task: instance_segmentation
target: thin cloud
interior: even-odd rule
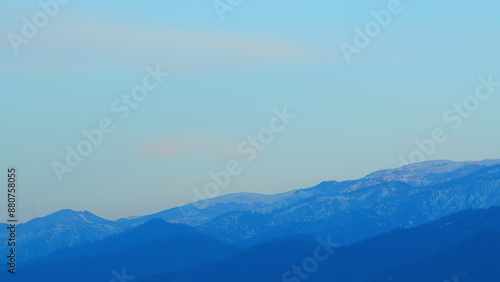
[[[145,64],[158,63],[169,66],[177,71],[208,71],[237,68],[260,65],[322,62],[326,61],[318,52],[295,42],[255,35],[227,34],[204,30],[169,28],[158,28],[103,25],[94,25],[73,23],[63,26],[58,26],[51,30],[47,30],[25,46],[21,46],[21,53],[29,59],[20,68],[27,72],[36,73],[32,66],[37,64],[37,60],[43,59],[43,65],[50,60],[51,71],[56,72],[58,68],[62,73],[73,72],[82,73],[82,67],[92,72],[98,64],[107,67],[118,67],[122,69],[132,69],[143,68]],[[73,64],[72,68],[68,68],[68,64]],[[0,68],[0,72],[7,71]]]
[[[185,158],[192,158],[209,156],[211,157],[215,156],[232,159],[241,158],[237,151],[238,144],[234,143],[226,143],[201,135],[184,135],[171,138],[158,140],[151,140],[144,143],[140,149],[140,156],[148,158],[172,158],[176,157]]]

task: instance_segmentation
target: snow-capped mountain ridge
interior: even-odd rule
[[[22,254],[25,259],[42,255],[64,246],[71,246],[87,241],[97,240],[138,225],[152,219],[158,218],[173,223],[181,223],[193,226],[204,233],[222,241],[240,244],[250,244],[289,234],[302,234],[323,235],[336,234],[337,243],[348,243],[394,229],[414,226],[460,210],[475,208],[485,208],[500,204],[500,160],[486,160],[478,162],[433,161],[411,165],[395,169],[377,171],[357,180],[341,181],[326,181],[310,188],[300,189],[273,195],[267,195],[252,193],[239,193],[220,196],[209,200],[209,204],[201,208],[200,205],[190,204],[162,211],[154,214],[112,221],[101,218],[87,211],[79,212],[66,209],[19,225],[19,242],[23,241],[26,252]],[[2,229],[0,237],[8,235]]]

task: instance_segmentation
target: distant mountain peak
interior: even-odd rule
[[[44,217],[36,218],[30,221],[33,224],[40,224],[42,225],[55,224],[69,223],[82,222],[94,224],[92,223],[98,223],[109,222],[109,221],[94,214],[88,211],[76,211],[69,209],[63,209],[48,215]]]
[[[362,179],[378,179],[384,181],[400,181],[419,186],[432,184],[436,182],[459,177],[467,175],[489,166],[500,164],[500,160],[490,159],[489,160],[477,161],[470,161],[458,162],[447,160],[434,160],[410,164],[398,168],[381,170],[369,174]]]

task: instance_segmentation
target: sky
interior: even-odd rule
[[[148,214],[189,203],[199,198],[242,192],[271,194],[314,186],[322,181],[357,179],[375,170],[398,167],[406,161],[445,159],[457,161],[500,158],[500,122],[498,109],[500,105],[500,36],[500,2],[496,1],[297,1],[293,0],[213,1],[133,1],[24,0],[0,3],[0,58],[1,112],[0,167],[5,168],[0,177],[5,182],[8,166],[18,167],[18,212],[22,222],[63,209],[87,210],[108,219]],[[87,155],[73,160],[72,167],[67,161],[68,149],[77,151],[79,143]],[[100,129],[93,143],[82,132]],[[258,146],[251,145],[252,135],[257,137]],[[130,101],[131,93],[141,99]],[[0,222],[7,216],[2,208]],[[212,175],[223,177],[216,183]]]

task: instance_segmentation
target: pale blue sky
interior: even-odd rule
[[[476,160],[500,157],[499,90],[486,100],[458,130],[454,130],[441,118],[445,111],[474,93],[479,76],[491,75],[500,82],[500,35],[499,1],[400,1],[403,9],[349,65],[338,48],[341,42],[353,43],[355,26],[362,27],[372,19],[370,11],[384,9],[389,1],[245,1],[220,20],[210,1],[69,1],[16,55],[7,36],[9,32],[21,33],[23,17],[30,18],[41,9],[35,1],[0,3],[0,83],[2,87],[0,166],[16,165],[20,170],[20,203],[23,220],[65,208],[88,210],[109,219],[151,213],[192,201],[194,188],[201,188],[210,180],[208,172],[222,170],[233,157],[231,150],[267,125],[274,109],[286,106],[297,117],[252,163],[242,162],[243,173],[235,177],[223,193],[247,192],[274,193],[312,186],[324,180],[355,179],[375,170],[399,166],[399,155],[408,156],[416,147],[413,140],[428,138],[435,127],[444,128],[449,138],[427,159]],[[83,137],[81,130],[94,128],[105,116],[115,120],[116,128],[74,172],[65,175],[61,184],[50,167],[53,161],[64,161],[66,145],[75,146]],[[158,65],[172,74],[125,120],[118,120],[109,107],[112,102],[142,82],[147,67]],[[146,155],[144,149],[153,146],[168,147],[172,154]]]

